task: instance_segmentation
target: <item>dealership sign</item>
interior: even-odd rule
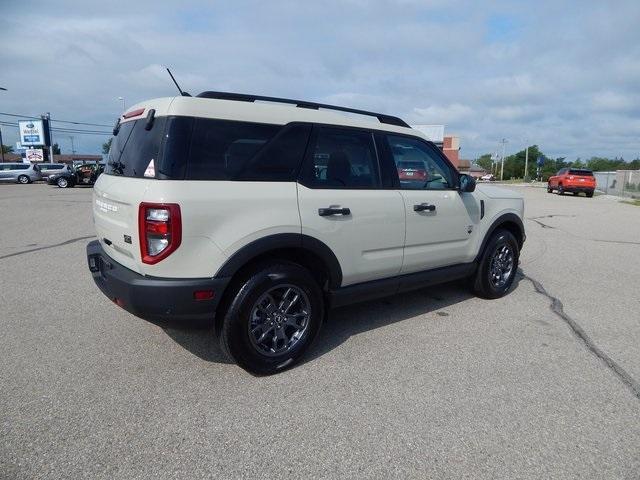
[[[25,159],[29,162],[42,162],[44,159],[44,154],[43,149],[27,149],[25,155]]]
[[[45,145],[45,138],[43,124],[42,120],[28,120],[26,121],[19,121],[20,141],[23,146],[38,145]]]

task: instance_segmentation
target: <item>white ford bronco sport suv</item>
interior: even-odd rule
[[[511,191],[488,186],[475,190],[475,180],[458,172],[440,150],[402,120],[388,115],[302,101],[219,92],[204,92],[195,97],[181,96],[151,100],[130,108],[118,120],[105,172],[94,187],[93,214],[98,239],[87,246],[88,266],[99,289],[119,306],[145,319],[208,319],[213,321],[223,350],[243,368],[257,374],[272,374],[297,362],[316,337],[329,308],[468,277],[472,288],[484,298],[502,297],[512,284],[524,238],[522,197]],[[424,166],[410,171],[397,166],[408,162]]]

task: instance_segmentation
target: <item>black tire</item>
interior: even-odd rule
[[[548,184],[547,189],[547,193],[552,193],[553,191],[552,186],[551,188],[550,184]]]
[[[56,183],[59,188],[68,188],[70,185],[70,183],[66,178],[62,177],[61,177],[56,180]]]
[[[565,192],[563,186],[560,184],[558,188],[558,194],[560,195],[564,195]]]
[[[307,350],[319,332],[324,314],[324,302],[321,289],[308,270],[296,264],[283,261],[259,265],[235,285],[235,291],[231,292],[233,297],[225,312],[219,335],[219,339],[222,350],[248,372],[259,375],[267,375],[277,373],[296,364]],[[279,302],[277,296],[279,291],[291,290],[301,298],[295,307],[305,312],[304,304],[308,307],[308,315],[301,322],[304,326],[301,332],[286,322],[284,308],[268,314],[260,300],[268,298],[277,300],[268,304],[276,306]],[[264,343],[273,342],[279,347],[281,341],[284,349],[288,340],[275,339],[279,335],[291,335],[292,331],[296,332],[289,341],[291,346],[281,352],[264,349]],[[261,338],[269,332],[268,336],[260,343]],[[259,316],[263,317],[265,321],[260,322]],[[282,327],[273,326],[275,322]]]
[[[575,196],[579,195],[579,192],[573,192],[574,197]]]
[[[18,183],[23,184],[27,184],[31,183],[31,179],[26,175],[20,175],[17,179]]]
[[[511,232],[501,229],[497,229],[492,235],[485,248],[473,281],[473,289],[478,296],[489,299],[499,298],[505,295],[511,287],[517,271],[519,255],[519,247],[517,241]],[[511,263],[509,273],[504,272],[503,284],[496,283],[492,274],[493,261],[498,254],[505,248],[511,252]]]
[[[588,191],[590,192],[586,192],[586,196],[589,198],[592,198],[594,196],[594,192],[592,191]]]

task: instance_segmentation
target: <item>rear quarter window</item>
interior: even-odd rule
[[[194,123],[187,164],[186,178],[192,180],[232,180],[239,176],[244,169],[248,161],[256,155],[277,133],[283,127],[276,125],[197,118]]]

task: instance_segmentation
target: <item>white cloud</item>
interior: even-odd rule
[[[502,137],[510,139],[509,148],[518,148],[527,139],[549,153],[572,157],[596,155],[635,157],[640,151],[638,136],[629,128],[640,115],[640,45],[637,30],[640,2],[621,0],[611,9],[593,0],[573,4],[547,0],[485,4],[469,0],[421,2],[416,0],[340,1],[313,2],[240,0],[231,4],[185,0],[169,8],[148,0],[84,3],[81,10],[74,0],[27,2],[4,5],[0,25],[0,41],[3,63],[0,85],[10,90],[0,93],[4,111],[32,115],[50,111],[54,117],[111,124],[120,110],[119,95],[130,104],[148,98],[175,94],[175,88],[162,66],[168,63],[182,87],[192,93],[212,89],[257,93],[329,102],[401,116],[410,122],[443,123],[460,135],[463,152],[468,158],[493,149]],[[502,36],[488,33],[492,18],[502,15],[519,27]],[[86,137],[83,146],[97,151],[104,137]],[[15,141],[15,131],[3,126],[3,137]],[[25,36],[25,24],[38,34]]]
[[[444,106],[438,105],[433,105],[423,108],[415,108],[414,111],[416,115],[416,121],[429,124],[456,124],[467,120],[473,117],[474,111],[470,106],[456,103]]]

